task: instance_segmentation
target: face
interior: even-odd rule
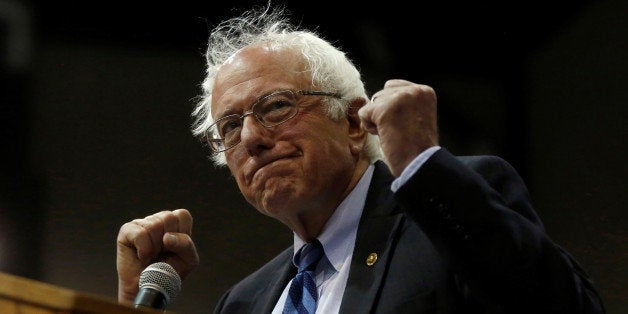
[[[323,103],[324,96],[299,96],[300,109],[296,116],[280,125],[266,129],[251,116],[244,119],[240,144],[224,152],[227,164],[246,200],[261,212],[277,219],[292,227],[293,222],[307,216],[329,216],[350,190],[359,177],[356,165],[360,155],[356,148],[364,140],[352,135],[352,125],[347,119],[333,120],[325,114]],[[318,89],[311,86],[309,74],[303,70],[304,63],[294,52],[263,47],[249,47],[240,51],[223,66],[217,75],[213,92],[212,113],[214,119],[232,113],[241,114],[250,110],[250,106],[260,97],[277,90],[287,90]]]

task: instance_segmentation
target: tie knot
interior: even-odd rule
[[[324,254],[322,244],[316,239],[311,242],[305,244],[297,253],[294,258],[294,265],[298,268],[298,272],[309,270],[313,270],[318,262]]]

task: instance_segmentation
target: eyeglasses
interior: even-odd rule
[[[206,133],[205,138],[211,149],[215,153],[223,152],[237,145],[241,140],[241,133],[244,119],[250,115],[254,116],[257,121],[266,128],[270,128],[276,126],[285,122],[296,116],[299,110],[298,101],[298,96],[304,95],[327,96],[341,99],[340,94],[320,91],[301,90],[297,91],[287,90],[281,90],[275,91],[259,99],[251,106],[251,110],[243,114],[233,114],[222,117],[217,120],[211,125]]]

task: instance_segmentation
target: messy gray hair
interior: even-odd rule
[[[343,99],[325,98],[328,115],[334,119],[339,119],[347,115],[350,100],[358,98],[368,99],[360,73],[352,62],[346,57],[344,53],[312,31],[298,29],[288,21],[283,7],[270,9],[270,4],[264,8],[255,8],[245,12],[240,16],[223,21],[210,33],[206,55],[207,66],[205,79],[202,84],[202,94],[192,114],[195,120],[192,126],[192,133],[198,137],[202,137],[213,122],[211,111],[212,91],[217,73],[226,60],[244,47],[263,43],[274,47],[291,49],[300,53],[306,63],[306,68],[311,74],[312,85],[341,95]],[[364,150],[367,157],[373,162],[382,156],[378,137],[369,133]],[[222,166],[226,164],[224,153],[219,153],[212,156],[215,166]]]

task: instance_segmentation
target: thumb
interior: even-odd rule
[[[366,131],[372,134],[377,135],[378,133],[376,124],[374,123],[372,119],[373,109],[374,109],[372,103],[367,103],[367,104],[361,107],[358,112],[358,115],[360,119],[362,126]]]

